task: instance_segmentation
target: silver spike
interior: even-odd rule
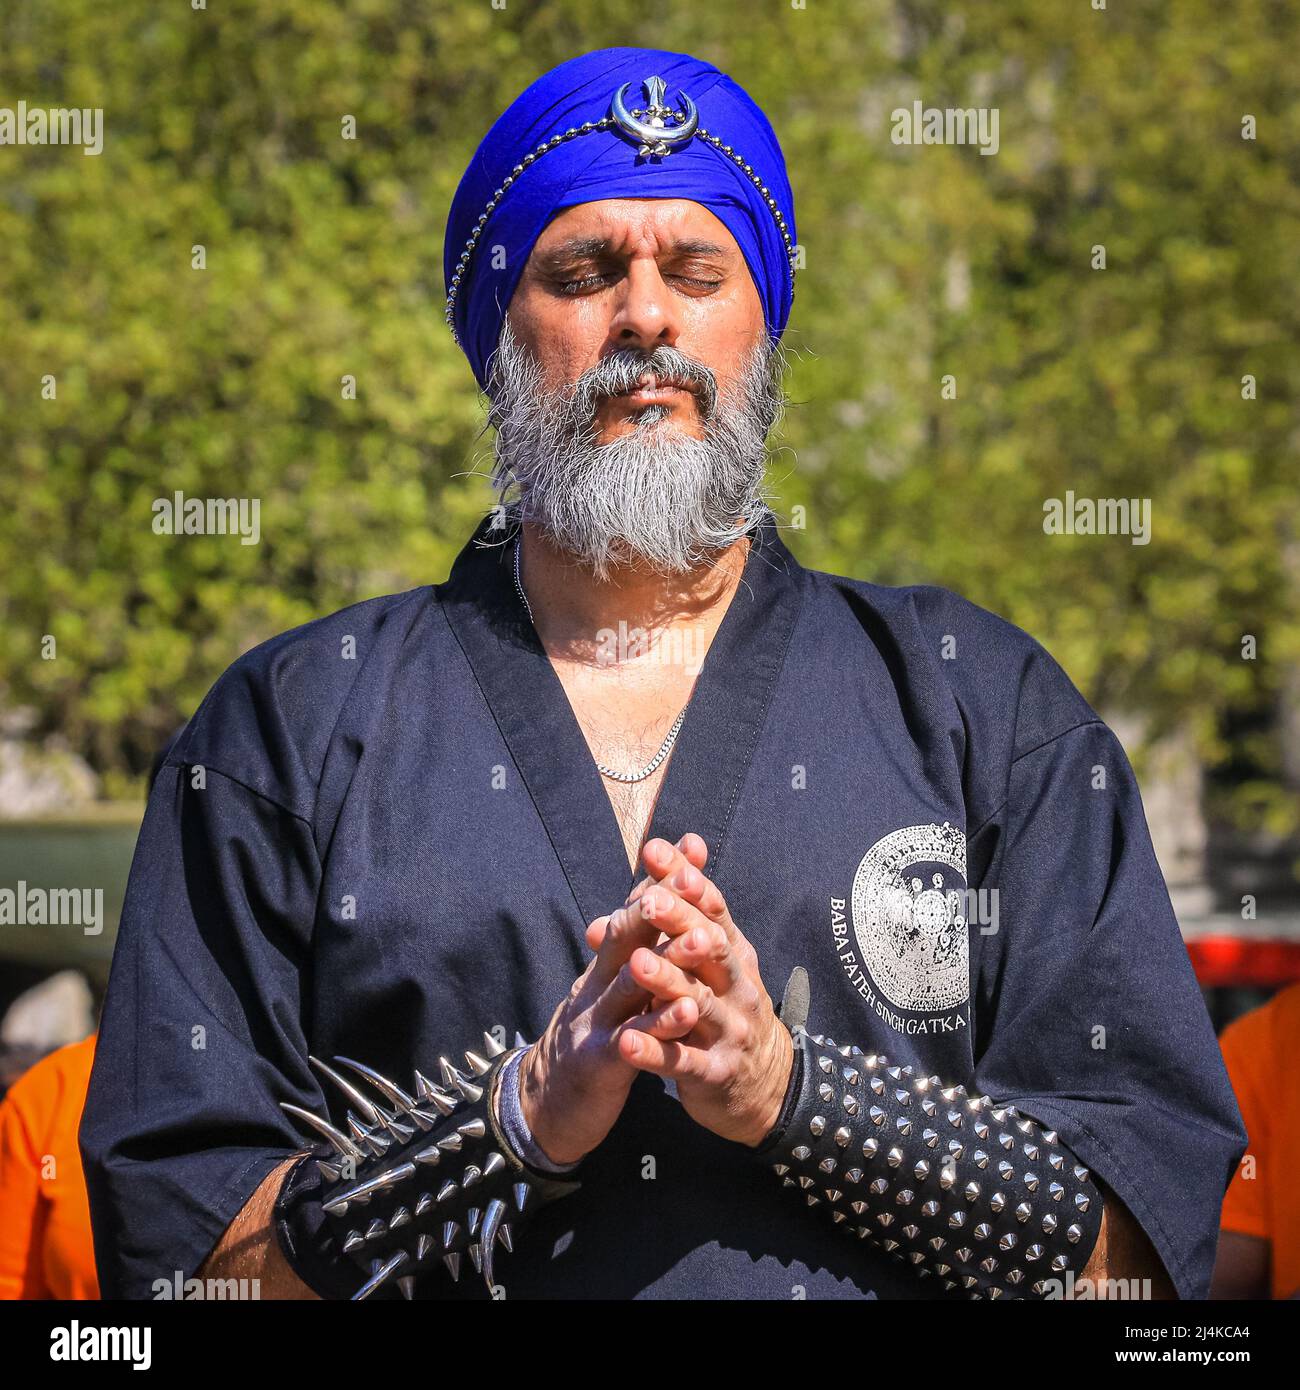
[[[435,1092],[426,1098],[423,1103],[432,1106],[443,1116],[450,1116],[459,1102],[453,1097],[445,1095],[440,1092]]]
[[[476,1271],[481,1273],[483,1270],[483,1254],[481,1244],[475,1241],[467,1248]]]
[[[390,1219],[389,1226],[390,1230],[396,1229],[405,1224],[409,1224],[411,1217],[410,1211],[405,1205],[397,1207]]]
[[[437,1201],[441,1203],[453,1197],[459,1190],[457,1184],[451,1181],[447,1181],[439,1191],[437,1195]]]
[[[499,1152],[493,1151],[484,1162],[482,1171],[485,1178],[490,1177],[497,1172],[506,1168],[505,1160]]]
[[[499,1228],[497,1235],[497,1241],[509,1252],[513,1253],[513,1238],[511,1229],[508,1223],[503,1221]]]
[[[366,1155],[354,1142],[327,1121],[300,1107],[281,1101],[280,1108],[309,1126],[325,1137],[339,1153],[358,1161],[363,1161]]]
[[[475,1076],[481,1076],[490,1070],[491,1064],[482,1057],[468,1049],[464,1054],[466,1062]]]
[[[449,1091],[454,1088],[458,1090],[460,1082],[469,1080],[468,1076],[462,1073],[444,1056],[440,1056],[438,1060],[444,1089]]]
[[[416,1250],[416,1258],[417,1262],[423,1262],[424,1260],[434,1247],[434,1241],[428,1234],[421,1234],[418,1238]]]
[[[514,1047],[526,1047],[529,1045],[527,1041],[523,1036],[517,1029],[514,1036]]]
[[[342,1247],[345,1253],[349,1253],[363,1244],[365,1240],[365,1236],[359,1231],[349,1231]]]
[[[366,1065],[341,1056],[336,1056],[334,1060],[369,1081],[395,1105],[401,1110],[410,1113],[418,1103],[394,1082]]]
[[[494,1288],[493,1265],[493,1247],[507,1209],[505,1203],[494,1198],[488,1205],[484,1215],[482,1230],[483,1268],[486,1283],[489,1289]]]
[[[450,1272],[454,1283],[459,1281],[460,1259],[460,1255],[456,1252],[449,1252],[443,1256],[444,1263]]]
[[[435,1143],[420,1151],[413,1156],[416,1163],[432,1166],[436,1166],[440,1160],[441,1152]]]
[[[481,1169],[476,1165],[471,1164],[467,1166],[462,1176],[461,1183],[463,1189],[467,1189],[479,1182],[483,1175]]]
[[[317,1058],[309,1055],[308,1061],[320,1074],[335,1085],[369,1125],[373,1125],[379,1122],[379,1112],[371,1101],[345,1077]]]
[[[455,1242],[460,1230],[460,1224],[450,1220],[443,1223],[442,1240],[444,1250],[449,1250]]]
[[[519,1181],[514,1184],[512,1189],[517,1211],[522,1214],[525,1209],[532,1191],[529,1184],[523,1181]]]
[[[486,1124],[482,1118],[477,1118],[457,1127],[457,1133],[465,1137],[482,1138],[486,1137]]]
[[[326,1212],[333,1212],[336,1207],[357,1200],[367,1198],[376,1192],[404,1181],[416,1172],[414,1165],[408,1162],[354,1184],[343,1191],[331,1195],[328,1201],[322,1203]]]
[[[447,1152],[459,1152],[463,1146],[463,1142],[461,1136],[457,1133],[452,1133],[445,1136],[437,1141],[437,1147]]]
[[[387,1233],[387,1228],[384,1221],[380,1218],[376,1218],[371,1221],[366,1230],[365,1235],[365,1240],[368,1241],[375,1239]]]
[[[377,1261],[373,1264],[371,1277],[353,1296],[352,1301],[358,1301],[366,1298],[384,1283],[399,1269],[411,1259],[406,1250],[398,1250],[385,1262],[381,1264]]]
[[[398,1278],[397,1284],[404,1298],[409,1301],[413,1299],[414,1295],[415,1280],[414,1276],[407,1275]]]
[[[496,1039],[491,1033],[485,1031],[482,1036],[485,1052],[488,1058],[493,1059],[503,1054],[507,1049],[501,1044]]]
[[[318,1159],[316,1162],[317,1166],[323,1177],[331,1181],[338,1181],[341,1176],[341,1169],[335,1165],[325,1160]]]
[[[425,1192],[418,1197],[414,1210],[415,1216],[418,1217],[423,1216],[425,1212],[435,1205],[435,1201],[431,1193]]]

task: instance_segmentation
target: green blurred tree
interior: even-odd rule
[[[134,0],[9,0],[0,68],[3,101],[105,108],[106,150],[94,159],[64,147],[0,147],[0,336],[1,699],[32,706],[122,789],[237,653],[270,634],[359,598],[441,578],[487,499],[482,413],[469,372],[442,325],[441,243],[445,211],[465,163],[490,120],[535,74],[578,51],[627,42],[693,51],[732,72],[768,111],[788,153],[805,261],[790,331],[793,400],[771,476],[804,562],[886,583],[943,583],[1025,627],[1053,651],[1096,705],[1142,712],[1154,733],[1189,727],[1208,763],[1238,769],[1226,811],[1285,831],[1297,825],[1296,797],[1279,781],[1274,709],[1297,662],[1296,297],[1299,12],[1281,3],[1051,4],[712,0],[636,22],[616,0],[493,5],[442,0],[212,0],[206,11]],[[151,502],[173,494],[261,498],[262,544],[153,534]],[[997,107],[1001,149],[893,145],[890,112],[919,98],[928,106]],[[1151,542],[1043,533],[1043,502],[1066,495],[1151,499]],[[1258,659],[1242,660],[1242,635],[1257,637]],[[40,659],[43,635],[57,638],[57,660]]]

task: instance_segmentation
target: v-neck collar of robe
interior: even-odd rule
[[[563,686],[519,600],[513,581],[513,531],[507,544],[491,528],[486,517],[457,558],[447,582],[437,589],[443,608],[553,844],[585,924],[621,906],[643,871],[631,871],[614,809]],[[702,665],[663,781],[646,839],[660,836],[673,843],[689,830],[700,834],[710,847],[709,874],[718,874],[725,856],[728,830],[802,602],[801,569],[769,518],[753,537],[742,577]]]

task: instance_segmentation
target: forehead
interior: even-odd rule
[[[548,251],[574,239],[598,238],[608,243],[612,249],[633,251],[645,245],[652,250],[662,250],[682,241],[705,242],[718,246],[724,253],[740,256],[740,249],[731,233],[720,219],[702,204],[686,199],[629,199],[625,198],[588,202],[561,210],[548,224],[534,245],[534,253]]]

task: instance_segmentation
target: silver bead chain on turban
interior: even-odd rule
[[[455,326],[455,306],[460,287],[489,218],[516,179],[541,156],[570,140],[598,131],[614,128],[619,124],[612,115],[571,128],[543,142],[516,164],[486,204],[463,248],[452,277],[445,310],[445,321],[459,345],[459,338]],[[784,243],[793,281],[796,264],[796,249],[783,214],[769,190],[749,163],[727,143],[701,126],[694,130],[694,137],[712,146],[741,169],[762,195],[776,222]]]

